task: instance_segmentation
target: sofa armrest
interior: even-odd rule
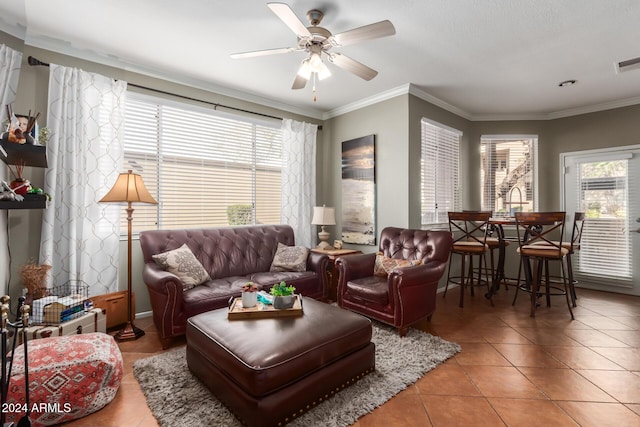
[[[326,254],[322,254],[313,252],[309,252],[307,260],[307,270],[315,272],[317,276],[319,287],[317,295],[319,295],[318,299],[326,299],[328,296],[328,278],[329,258]]]
[[[313,252],[309,252],[307,260],[307,270],[316,272],[318,274],[326,275],[327,267],[328,269],[329,259],[327,255]]]
[[[338,303],[341,303],[343,294],[346,289],[346,283],[351,280],[372,276],[373,274],[376,255],[375,253],[371,253],[367,254],[356,254],[341,256],[335,260],[335,267],[339,274],[337,290],[337,295]]]
[[[389,283],[395,283],[401,287],[406,287],[410,286],[423,285],[427,283],[436,283],[436,287],[443,274],[446,264],[439,261],[431,261],[426,264],[410,267],[398,268],[392,271],[389,275]]]
[[[173,274],[165,270],[160,266],[154,263],[146,263],[142,273],[144,282],[147,286],[148,291],[153,313],[154,323],[159,333],[164,349],[169,343],[169,339],[174,336],[184,333],[186,320],[183,298],[183,285],[181,280]]]
[[[447,264],[439,261],[431,261],[424,265],[396,269],[389,274],[388,279],[391,303],[395,309],[393,311],[396,324],[410,324],[418,320],[423,317],[426,312],[429,316],[435,311],[437,290],[439,282],[444,273]]]
[[[142,277],[143,275],[143,280],[149,289],[161,294],[167,294],[169,290],[173,289],[182,291],[183,287],[182,281],[175,275],[165,270],[157,264],[153,263],[146,263],[143,268]]]

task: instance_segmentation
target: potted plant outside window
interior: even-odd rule
[[[278,284],[274,284],[270,291],[273,296],[273,307],[277,309],[288,309],[293,307],[295,300],[295,287],[288,285],[283,281]]]

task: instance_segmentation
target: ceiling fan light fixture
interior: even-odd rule
[[[297,74],[307,80],[309,80],[311,76],[312,70],[312,68],[310,64],[309,58],[303,60]]]
[[[323,80],[331,76],[331,73],[328,67],[323,63],[322,62],[319,68],[319,71],[317,71],[318,78],[319,80]]]
[[[308,80],[311,78],[312,73],[316,73],[318,79],[323,80],[331,76],[330,70],[322,60],[319,54],[313,53],[309,57],[303,60],[300,67],[298,71],[298,75]]]
[[[311,53],[308,59],[308,60],[313,72],[319,72],[320,68],[323,64],[322,58],[321,58],[320,54],[316,53]]]

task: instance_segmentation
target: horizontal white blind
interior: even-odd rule
[[[481,139],[481,174],[480,178],[481,206],[483,211],[492,211],[495,217],[512,216],[515,211],[529,212],[538,210],[537,204],[538,202],[535,176],[536,172],[536,163],[537,141],[536,137],[501,136],[483,137]]]
[[[423,119],[421,133],[421,222],[423,227],[429,225],[447,223],[448,219],[447,212],[460,210],[459,181],[459,148],[461,136],[461,132],[433,122]]]
[[[127,100],[125,134],[125,163],[141,174],[149,191],[159,202],[158,206],[136,205],[134,217],[134,230],[184,228],[280,222],[281,131],[275,128],[218,114],[214,111],[205,111],[186,105],[164,104],[162,99],[139,98],[130,93]]]
[[[631,279],[632,273],[631,258],[631,244],[628,220],[628,160],[614,160],[612,161],[579,163],[575,193],[578,197],[578,205],[580,209],[586,213],[586,221],[584,226],[580,248],[578,253],[576,269],[579,275],[594,277],[614,279]]]

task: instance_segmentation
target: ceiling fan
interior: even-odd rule
[[[322,80],[332,74],[322,60],[324,55],[332,63],[368,81],[374,78],[379,72],[343,54],[331,52],[332,48],[350,45],[367,40],[389,36],[395,34],[395,29],[392,23],[387,20],[381,21],[334,35],[328,29],[318,26],[325,15],[322,11],[314,9],[307,12],[307,18],[312,26],[306,27],[287,4],[274,2],[266,4],[298,37],[297,47],[288,47],[232,54],[231,58],[238,59],[303,51],[310,55],[303,60],[293,83],[292,89],[301,89],[305,87],[310,78],[314,78],[314,93],[315,91],[315,79]]]

